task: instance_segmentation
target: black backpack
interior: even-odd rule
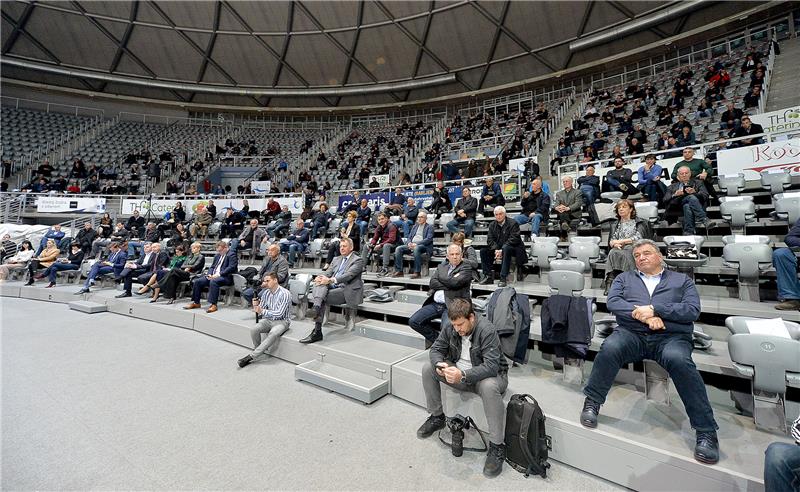
[[[539,475],[544,479],[550,465],[547,461],[548,455],[548,450],[552,449],[550,436],[545,435],[545,417],[536,400],[528,394],[515,394],[510,399],[507,409],[505,432],[506,462],[515,469],[527,477],[532,474]]]

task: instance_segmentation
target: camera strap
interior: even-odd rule
[[[465,430],[472,428],[476,431],[482,442],[484,448],[464,447],[463,446],[463,450],[469,451],[482,452],[486,452],[488,449],[488,445],[482,431],[478,429],[474,421],[471,417],[467,416],[465,419],[464,431]],[[445,440],[442,434],[446,428],[449,434],[449,430],[446,426],[444,429],[440,429],[438,433],[438,437],[440,441],[448,447],[448,448],[452,446],[452,442]]]

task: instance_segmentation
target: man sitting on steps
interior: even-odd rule
[[[246,356],[238,360],[239,367],[243,368],[268,351],[282,334],[288,330],[290,322],[291,294],[288,290],[279,285],[277,272],[270,271],[263,277],[262,288],[259,298],[252,300],[253,309],[261,318],[257,325],[250,329],[254,350]],[[266,339],[261,340],[262,333],[267,335]]]

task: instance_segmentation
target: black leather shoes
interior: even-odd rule
[[[719,460],[719,446],[716,432],[700,432],[698,431],[696,435],[696,444],[694,454],[694,458],[698,461],[705,464],[716,464]]]
[[[127,291],[114,297],[118,298],[123,298],[132,297],[132,293]]]
[[[417,431],[417,438],[426,438],[430,436],[435,432],[445,427],[446,423],[446,419],[444,415],[435,416],[431,414],[428,418]]]
[[[493,276],[484,276],[479,282],[480,285],[489,285],[493,283],[495,281],[494,280]]]
[[[237,361],[239,368],[243,368],[253,362],[253,358],[252,356],[248,354],[248,355],[242,358]]]
[[[483,472],[484,475],[489,478],[493,478],[497,476],[501,473],[505,456],[505,445],[501,444],[495,444],[489,441],[489,449],[487,455]]]
[[[322,330],[315,328],[308,336],[298,341],[303,344],[314,343],[323,340]]]
[[[586,397],[584,404],[582,412],[580,416],[580,422],[584,427],[591,428],[597,428],[597,418],[599,414],[599,410],[601,405],[593,401]]]
[[[498,287],[501,288],[503,288],[507,286],[507,281],[505,278],[501,278],[498,283]]]

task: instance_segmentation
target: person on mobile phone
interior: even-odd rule
[[[281,335],[289,329],[290,319],[289,315],[291,306],[291,295],[289,291],[279,285],[277,272],[270,271],[263,277],[262,288],[260,297],[252,300],[252,309],[260,319],[255,327],[250,329],[254,350],[249,354],[237,361],[240,368],[247,366],[261,356],[267,353]],[[262,342],[261,334],[267,334]]]

